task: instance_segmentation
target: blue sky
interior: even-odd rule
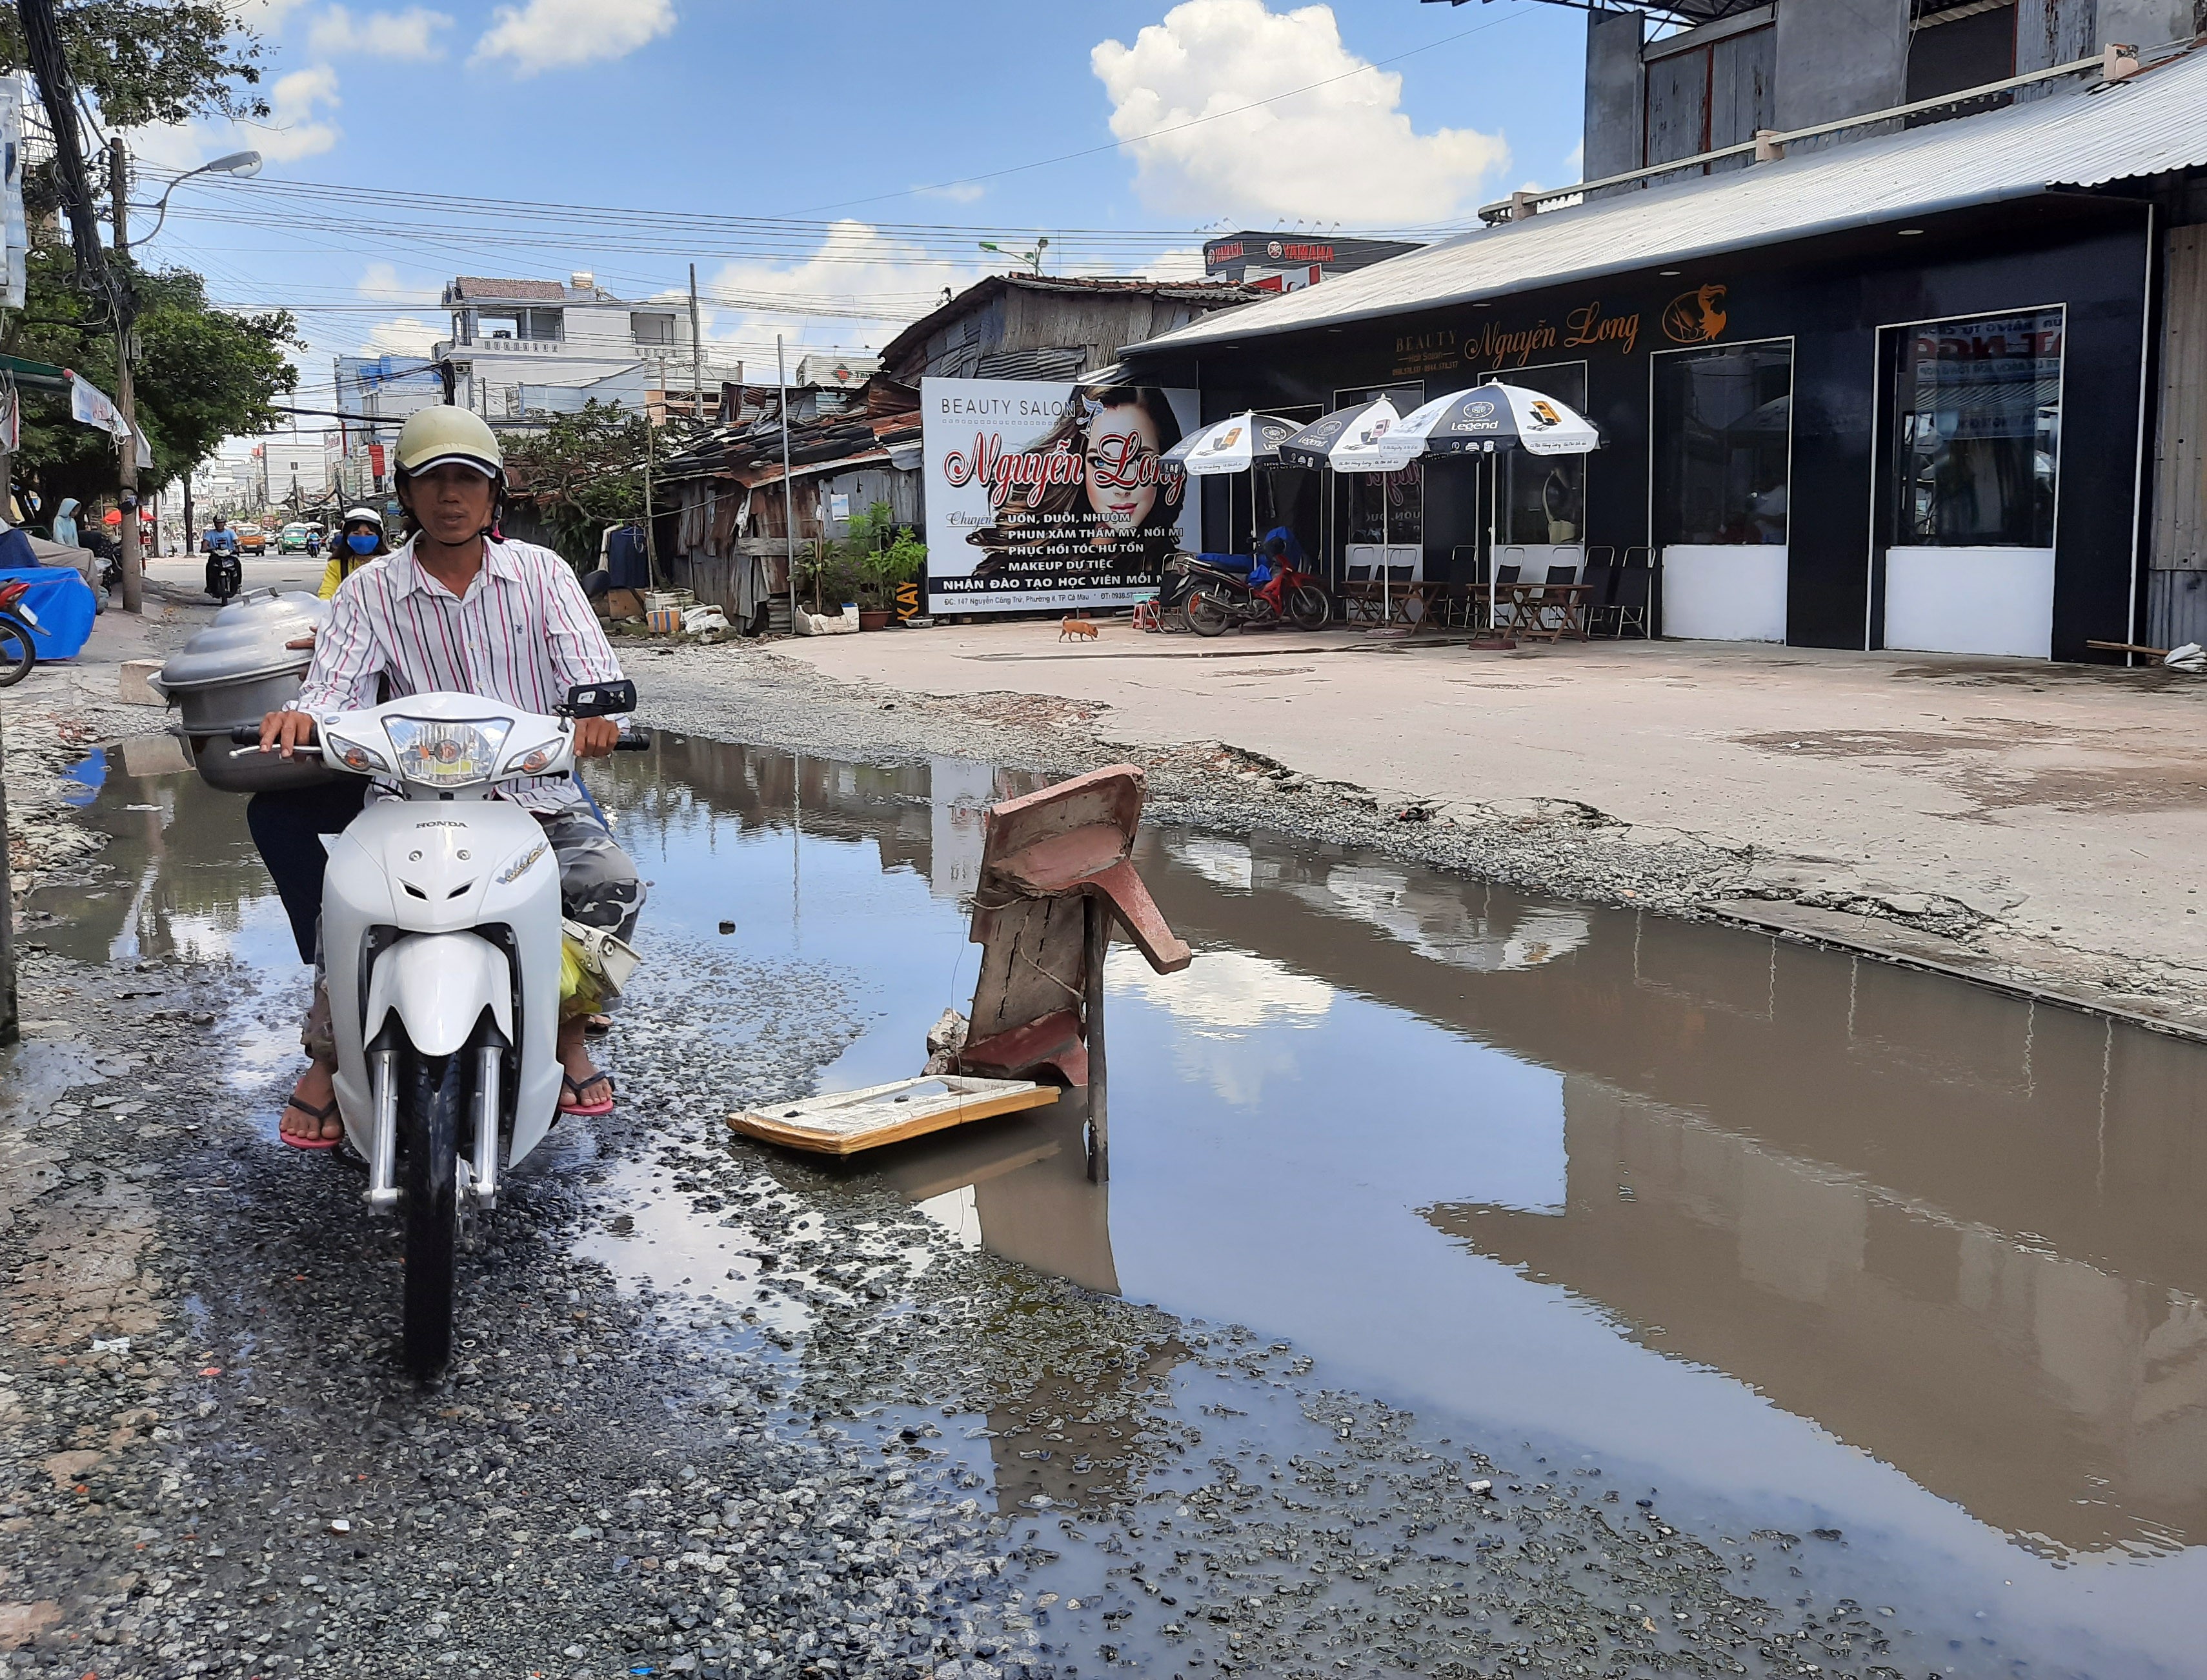
[[[331,356],[368,348],[416,350],[440,321],[436,291],[455,272],[560,278],[579,267],[633,298],[680,289],[696,257],[713,338],[754,362],[779,330],[798,349],[877,347],[906,315],[995,263],[973,242],[1056,230],[1052,266],[1071,272],[1172,272],[1214,224],[1430,230],[1520,185],[1576,179],[1583,14],[1525,0],[1456,6],[1378,0],[1334,8],[1227,0],[1056,5],[975,0],[954,8],[863,0],[791,6],[740,0],[516,0],[516,3],[336,4],[330,0],[239,0],[265,41],[273,127],[197,126],[131,136],[153,194],[161,174],[247,145],[269,157],[258,181],[198,180],[182,188],[153,255],[201,270],[223,302],[292,305],[304,321],[306,383],[326,387]],[[510,212],[344,201],[306,186],[433,192],[510,201]],[[635,213],[608,223],[541,206],[613,206]],[[796,218],[737,231],[707,218]]]

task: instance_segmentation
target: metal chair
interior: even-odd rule
[[[1652,549],[1643,545],[1626,547],[1624,565],[1618,569],[1609,611],[1609,635],[1621,638],[1629,629],[1636,630],[1641,637],[1648,640],[1655,577]],[[1636,564],[1634,555],[1643,557]]]
[[[1599,559],[1589,558],[1580,580],[1588,589],[1584,608],[1586,626],[1589,636],[1597,632],[1604,624],[1615,603],[1618,567],[1614,564],[1612,547],[1588,551],[1590,555],[1599,553],[1607,557]]]

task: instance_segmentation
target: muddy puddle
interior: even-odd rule
[[[1661,1501],[1665,1520],[1711,1535],[1840,1534],[1845,1542],[1787,1554],[1761,1593],[1853,1594],[1926,1632],[1911,1671],[2195,1673],[2207,1538],[2207,1049],[2072,1013],[1736,931],[1535,900],[1347,852],[1150,828],[1138,862],[1166,917],[1199,955],[1185,974],[1157,978],[1127,948],[1110,960],[1112,1181],[1087,1182],[1075,1107],[987,1123],[852,1169],[851,1190],[888,1184],[963,1244],[1204,1325],[1241,1324],[1312,1364],[1308,1381],[1415,1414],[1414,1440],[1470,1442]],[[1032,784],[962,761],[887,769],[669,737],[598,783],[653,888],[647,933],[838,976],[866,1022],[819,1085],[844,1089],[916,1072],[927,1025],[974,982],[964,904],[979,864],[981,807]],[[39,894],[24,936],[93,961],[184,951],[292,983],[289,932],[244,835],[241,804],[182,777],[135,778],[108,765],[86,817],[112,832],[113,882]],[[673,1197],[590,1242],[607,1264],[661,1288],[751,1301],[757,1276],[725,1230],[701,1230]],[[1014,1506],[1078,1503],[1109,1446],[1061,1427],[1058,1447],[1011,1450],[1011,1418],[939,1418],[950,1460]],[[1127,1388],[1179,1382],[1201,1404],[1227,1404],[1161,1349]],[[1316,1420],[1283,1399],[1277,1437],[1284,1460]]]

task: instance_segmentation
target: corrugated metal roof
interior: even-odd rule
[[[1128,350],[1181,350],[1393,314],[1932,212],[2034,194],[2057,186],[2083,187],[2207,164],[2207,51],[2196,51],[2150,67],[2126,82],[2063,91],[2003,110],[1791,156],[1785,159],[1549,212],[1404,255],[1297,292],[1201,320]]]

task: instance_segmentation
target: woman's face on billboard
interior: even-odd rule
[[[1090,506],[1100,521],[1119,530],[1131,530],[1149,517],[1158,496],[1157,471],[1158,433],[1145,408],[1131,404],[1105,408],[1095,416],[1089,427],[1085,477]]]

